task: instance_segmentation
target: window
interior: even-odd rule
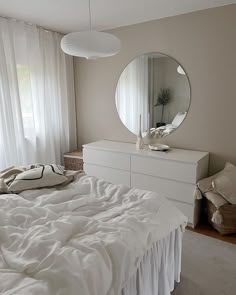
[[[33,108],[32,97],[31,88],[30,73],[30,69],[28,65],[17,64],[17,73],[19,90],[20,98],[21,110],[23,123],[24,131],[25,138],[30,138],[34,137],[34,123]]]

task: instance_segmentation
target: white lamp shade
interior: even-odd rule
[[[116,54],[120,51],[120,40],[115,36],[111,34],[102,32],[92,31],[86,31],[82,32],[77,32],[68,34],[63,37],[61,41],[61,47],[64,52],[68,54],[73,56],[84,57],[88,59],[95,59],[101,57],[105,57],[112,56]]]

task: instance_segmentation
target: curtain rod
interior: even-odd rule
[[[19,22],[23,22],[23,23],[31,26],[35,26],[37,28],[45,30],[43,31],[51,32],[63,35],[65,34],[63,33],[49,29],[46,28],[36,24],[23,20],[20,20],[18,19],[5,16],[1,16],[0,14],[0,18],[1,18],[12,21]]]

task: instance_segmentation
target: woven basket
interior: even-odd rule
[[[66,170],[74,170],[76,171],[83,170],[83,159],[72,158],[64,157],[64,165]]]
[[[227,204],[219,208],[219,211],[222,216],[223,220],[222,224],[216,224],[213,222],[211,220],[214,213],[217,209],[216,208],[209,200],[207,200],[207,204],[208,220],[211,225],[221,234],[224,235],[236,233],[236,205],[229,205]]]

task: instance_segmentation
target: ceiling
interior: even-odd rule
[[[92,19],[93,27],[98,30],[104,30],[143,22],[166,17],[214,7],[236,3],[236,0],[91,0]],[[40,25],[46,28],[60,32],[65,33],[76,31],[80,31],[88,29],[88,0],[42,0],[38,1],[32,0],[0,0],[0,16],[10,17]]]

